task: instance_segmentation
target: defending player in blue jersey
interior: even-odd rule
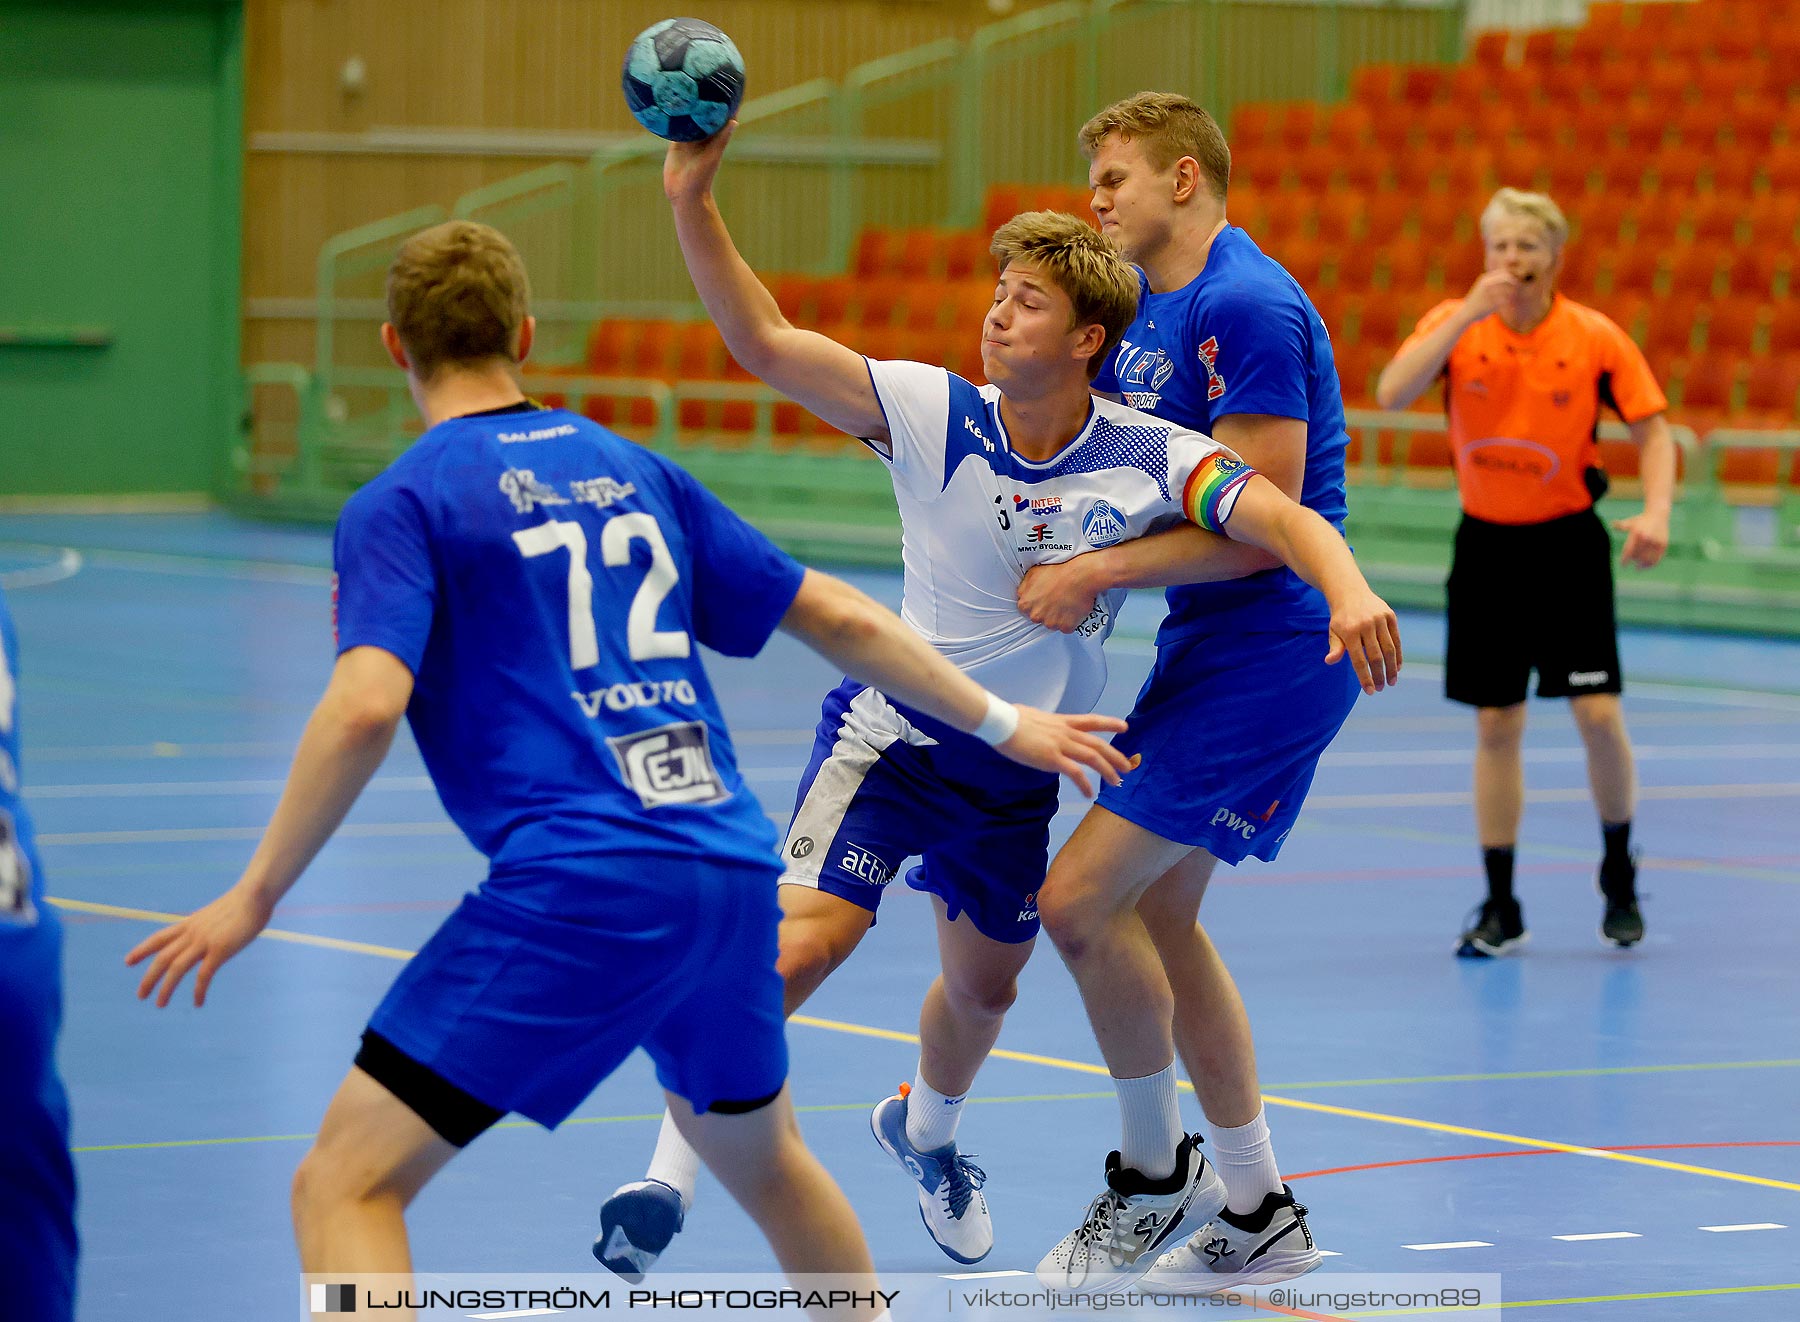
[[[838,1189],[801,1143],[788,1094],[776,942],[774,834],[742,780],[697,648],[751,656],[779,629],[910,701],[952,730],[1047,774],[1066,772],[1085,790],[1084,764],[1116,780],[1125,760],[1089,731],[1121,727],[1113,718],[1057,716],[1005,704],[943,660],[896,617],[841,581],[805,570],[719,503],[678,466],[575,415],[529,404],[514,375],[532,340],[524,268],[510,243],[490,228],[458,220],[413,236],[390,268],[384,344],[407,378],[429,430],[345,506],[336,534],[337,668],[303,736],[277,812],[241,880],[218,900],[139,944],[127,963],[151,959],[138,991],[164,1005],[191,968],[199,1004],[221,964],[254,939],[378,766],[404,713],[448,814],[490,862],[490,873],[407,965],[371,1018],[359,1052],[294,1180],[293,1207],[302,1264],[308,1272],[409,1272],[404,1210],[411,1198],[463,1146],[510,1111],[554,1128],[637,1046],[646,1048],[684,1133],[762,1228],[788,1272],[871,1272],[857,1220]]]
[[[1322,584],[1339,611],[1331,621],[1353,662],[1335,673],[1379,687],[1392,675],[1382,641],[1393,615],[1368,589],[1340,535],[1324,520],[1288,500],[1213,440],[1091,395],[1090,376],[1133,316],[1136,275],[1091,228],[1073,217],[1028,212],[994,235],[1001,275],[980,335],[987,387],[921,363],[870,361],[825,336],[792,327],[735,249],[710,192],[731,129],[709,142],[670,148],[663,178],[690,275],[733,355],[743,367],[871,447],[889,467],[902,520],[905,619],[967,673],[1010,697],[1063,711],[1086,711],[1098,700],[1106,677],[1102,647],[1120,602],[1104,599],[1066,637],[1023,619],[1013,601],[1024,569],[1190,521],[1157,539],[1212,541],[1196,524],[1256,541]],[[920,1013],[921,1056],[913,1084],[876,1106],[871,1123],[879,1144],[909,1173],[927,1231],[950,1258],[976,1262],[994,1243],[980,1172],[955,1142],[963,1100],[996,1038],[1034,940],[1056,787],[1044,777],[1018,773],[907,706],[900,696],[851,682],[828,695],[783,851],[781,961],[790,1012],[846,957],[872,925],[884,889],[910,856],[923,858],[905,880],[934,897],[942,966]],[[648,1179],[618,1191],[602,1210],[603,1244],[620,1234],[635,1250],[621,1265],[638,1272],[680,1224],[692,1194],[691,1165],[666,1127]]]
[[[1158,1289],[1208,1291],[1289,1278],[1320,1264],[1304,1215],[1279,1177],[1264,1121],[1248,1019],[1230,975],[1195,917],[1216,864],[1274,858],[1294,823],[1320,758],[1357,698],[1346,676],[1320,664],[1319,644],[1331,611],[1326,600],[1285,567],[1217,538],[1184,556],[1148,542],[1130,543],[1030,573],[1019,598],[1031,618],[1068,628],[1099,595],[1129,587],[1171,586],[1155,664],[1119,743],[1144,759],[1122,788],[1106,790],[1054,862],[1039,898],[1045,926],[1077,979],[1121,1101],[1123,1141],[1107,1165],[1106,1189],[1039,1267],[1041,1279],[1060,1286],[1146,1277]],[[1182,96],[1142,93],[1096,115],[1080,132],[1101,228],[1140,269],[1142,296],[1136,318],[1094,386],[1167,420],[1208,432],[1340,531],[1344,523],[1346,432],[1332,350],[1322,321],[1297,283],[1224,216],[1231,155],[1212,117]],[[1173,1058],[1178,1045],[1209,1123],[1213,1162],[1200,1159],[1178,1116]],[[1206,1222],[1184,1245],[1173,1233]]]
[[[77,1245],[74,1174],[69,1148],[69,1112],[66,1094],[55,1064],[55,1046],[62,1015],[62,929],[55,910],[47,903],[32,823],[21,799],[21,767],[16,676],[17,639],[4,597],[0,595],[0,1214],[0,1289],[5,1315],[41,1322],[71,1322],[74,1315]]]

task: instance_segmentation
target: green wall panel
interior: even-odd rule
[[[214,487],[236,409],[239,181],[241,168],[241,11],[235,3],[28,3],[0,0],[0,251],[7,253],[0,279],[0,495],[196,491]],[[63,343],[71,330],[99,343]]]

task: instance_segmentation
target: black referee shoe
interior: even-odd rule
[[[1500,956],[1521,945],[1529,938],[1523,923],[1522,909],[1516,900],[1496,900],[1490,898],[1479,905],[1471,914],[1471,924],[1460,936],[1456,952],[1460,958],[1490,958]]]
[[[1616,870],[1610,877],[1603,864],[1598,879],[1597,886],[1605,901],[1600,934],[1603,941],[1622,949],[1631,947],[1643,939],[1645,929],[1636,894],[1635,885],[1639,855],[1634,850],[1626,867]]]

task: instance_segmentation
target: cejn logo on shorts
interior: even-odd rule
[[[729,797],[711,757],[707,726],[699,722],[680,722],[626,736],[607,738],[607,743],[618,763],[623,780],[637,793],[645,809],[671,805],[691,805],[719,801]]]

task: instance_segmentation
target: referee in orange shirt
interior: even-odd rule
[[[1539,698],[1568,697],[1585,748],[1589,781],[1605,844],[1597,881],[1605,902],[1600,935],[1620,948],[1637,944],[1645,930],[1636,895],[1637,859],[1629,844],[1637,778],[1622,711],[1610,537],[1593,506],[1606,487],[1595,436],[1602,405],[1621,416],[1640,450],[1644,512],[1613,524],[1626,534],[1622,562],[1649,569],[1667,550],[1676,448],[1664,416],[1668,404],[1636,344],[1607,316],[1556,293],[1568,223],[1550,197],[1503,187],[1480,216],[1486,269],[1466,296],[1433,307],[1380,375],[1376,399],[1383,409],[1405,407],[1442,375],[1462,511],[1448,585],[1447,697],[1478,708],[1473,793],[1489,893],[1458,942],[1458,955],[1491,958],[1519,945],[1528,936],[1512,881],[1524,792],[1521,752],[1530,671],[1537,670]]]

